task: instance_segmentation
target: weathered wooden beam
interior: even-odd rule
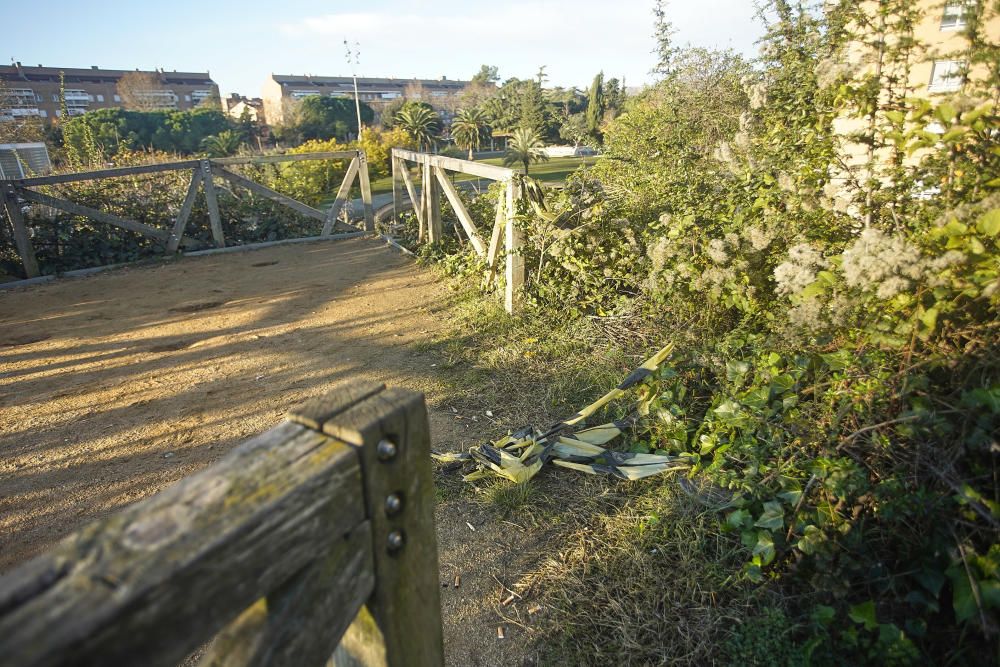
[[[393,209],[393,222],[398,224],[403,207],[403,189],[402,178],[400,171],[406,168],[400,165],[400,160],[395,157],[391,157],[392,177]]]
[[[407,166],[404,161],[398,160],[401,175],[408,195],[413,205],[413,209],[417,217],[419,229],[419,236],[422,241],[423,235],[423,207],[421,204],[422,200],[417,198],[416,190]]]
[[[218,634],[200,663],[201,667],[292,667],[325,665],[353,620],[350,610],[361,609],[374,588],[371,523],[366,520],[334,543],[331,549],[264,598],[260,599]]]
[[[449,201],[477,254],[484,256],[486,252],[486,248],[478,232],[476,225],[460,197],[457,189],[441,167],[434,167],[434,172],[440,185]]]
[[[202,178],[205,197],[210,219],[210,224],[213,240],[217,248],[221,248],[225,247],[225,240],[221,220],[213,177],[211,160],[206,159],[201,161]]]
[[[366,154],[360,150],[358,154],[359,166],[359,171],[361,195],[363,207],[364,229],[369,232],[374,232],[374,212],[372,200],[372,194],[369,176],[369,167]]]
[[[516,225],[517,203],[520,198],[520,186],[513,178],[506,186],[507,214],[505,225],[506,264],[505,269],[505,307],[508,313],[513,314],[519,307],[519,298],[525,279],[524,259],[521,250],[523,242],[523,235]]]
[[[429,243],[436,244],[441,242],[443,235],[443,223],[441,215],[440,194],[439,187],[433,171],[434,167],[431,163],[427,162],[424,166],[422,189],[425,196],[425,217],[428,232],[427,237]]]
[[[298,424],[285,423],[239,446],[216,464],[141,502],[81,530],[49,553],[0,578],[0,667],[40,667],[44,665],[126,665],[173,666],[261,597],[302,582],[294,578],[322,555],[334,553],[339,543],[367,520],[357,449]],[[344,606],[341,614],[352,619],[358,609]]]
[[[192,168],[198,166],[199,161],[195,160],[180,161],[128,167],[122,167],[54,175],[3,181],[20,187],[31,187],[126,176]]]
[[[504,233],[507,215],[506,210],[506,191],[502,191],[497,204],[495,222],[492,230],[490,243],[487,253],[487,275],[483,285],[484,288],[488,287],[493,281],[497,271],[500,246]]]
[[[422,394],[400,389],[390,389],[373,393],[377,385],[357,387],[357,394],[368,396],[345,409],[335,399],[316,405],[306,405],[290,418],[322,424],[323,432],[358,448],[362,468],[365,501],[372,524],[375,588],[368,606],[385,641],[387,666],[394,667],[409,665],[441,665],[443,661],[437,555],[434,525],[434,498],[427,413]]]
[[[165,242],[169,239],[170,232],[141,223],[123,218],[67,200],[47,195],[37,191],[20,188],[16,188],[17,195],[24,199],[55,208],[100,222],[108,224]],[[191,239],[182,239],[182,244],[194,243]]]
[[[196,168],[192,170],[192,175],[187,192],[166,245],[166,254],[172,254],[176,253],[183,237],[183,232],[185,228],[194,204],[202,178],[200,168]]]
[[[315,160],[338,159],[348,159],[353,158],[357,155],[357,151],[328,151],[323,152],[277,155],[243,156],[224,158],[214,158],[210,161],[219,166],[251,164],[267,164]]]
[[[9,185],[3,187],[0,196],[2,196],[4,209],[11,224],[13,236],[17,250],[26,274],[26,278],[30,279],[38,276],[40,272],[28,230],[23,217],[15,189]]]
[[[213,170],[217,175],[229,181],[235,185],[245,188],[255,193],[272,200],[308,217],[322,221],[326,219],[325,214],[320,211],[294,199],[256,182],[234,173],[222,167],[217,167]]]
[[[321,236],[327,236],[332,233],[335,225],[342,209],[346,202],[353,184],[359,171],[359,161],[356,156],[349,165],[334,201],[326,215],[324,226],[321,232]]]
[[[401,158],[424,165],[428,164],[432,166],[440,167],[445,169],[469,174],[493,180],[508,180],[515,174],[513,170],[483,163],[464,160],[442,156],[416,152],[402,149],[393,149],[392,154]]]

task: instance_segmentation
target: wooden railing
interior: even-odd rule
[[[392,155],[393,179],[393,201],[397,221],[403,207],[405,193],[412,203],[419,226],[418,238],[419,242],[438,243],[443,233],[439,193],[443,190],[473,248],[487,262],[487,274],[484,283],[488,287],[496,278],[502,236],[505,255],[505,286],[504,299],[507,312],[514,313],[518,306],[518,297],[525,280],[524,260],[521,251],[523,243],[522,235],[516,224],[516,204],[520,197],[520,187],[515,170],[476,162],[393,148]],[[505,183],[505,188],[497,203],[495,220],[488,246],[484,242],[471,216],[461,200],[457,189],[448,177],[446,171],[459,172]],[[419,199],[406,162],[412,162],[421,166],[421,188]]]
[[[175,254],[179,248],[194,245],[194,240],[183,235],[198,193],[203,190],[214,245],[219,249],[226,246],[214,180],[218,176],[233,184],[275,201],[303,215],[324,222],[319,238],[330,237],[355,179],[359,181],[363,204],[364,231],[371,232],[374,228],[372,197],[367,160],[364,151],[353,150],[296,154],[190,160],[0,181],[0,197],[12,226],[14,241],[27,278],[39,276],[39,269],[29,233],[21,211],[20,200],[41,204],[102,223],[121,228],[163,242],[165,254]],[[191,177],[185,198],[170,230],[161,229],[34,190],[34,187],[178,170],[191,170]],[[333,205],[325,213],[228,170],[229,166],[333,159],[348,159],[350,163]]]
[[[351,385],[293,411],[286,422],[236,448],[217,463],[150,498],[78,531],[49,552],[0,579],[0,666],[109,665],[174,666],[211,640],[201,665],[319,666],[333,656],[335,664],[442,665],[442,637],[427,415],[422,394],[370,384]]]

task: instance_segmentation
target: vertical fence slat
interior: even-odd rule
[[[424,167],[424,176],[423,189],[426,195],[426,218],[428,229],[428,241],[432,244],[440,243],[443,233],[441,213],[439,185],[433,171],[434,167],[428,162]]]
[[[523,286],[525,274],[523,257],[520,252],[523,241],[522,233],[516,226],[516,206],[520,196],[520,188],[517,182],[513,179],[508,183],[506,193],[507,207],[507,214],[505,228],[506,253],[505,280],[505,307],[508,313],[513,314],[518,308],[519,293]]]
[[[29,234],[14,189],[9,187],[4,187],[2,192],[3,204],[12,227],[12,231],[16,247],[25,270],[26,278],[33,278],[39,276],[39,268]]]
[[[370,232],[374,231],[374,212],[370,180],[369,167],[366,154],[362,151],[358,152],[360,184],[363,208],[364,224],[364,230]]]
[[[217,248],[221,248],[225,247],[225,240],[218,205],[216,191],[213,180],[210,160],[206,159],[201,162],[202,177],[206,202],[210,219],[210,224],[214,242]]]
[[[393,155],[391,159],[392,173],[393,213],[393,222],[399,224],[403,201],[403,188],[401,170],[406,168],[400,164],[401,160]]]

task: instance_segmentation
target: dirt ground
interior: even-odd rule
[[[79,526],[156,492],[215,461],[240,442],[277,424],[290,406],[349,380],[373,380],[426,393],[435,447],[449,451],[498,434],[498,424],[453,412],[439,362],[425,345],[448,330],[446,295],[431,273],[375,241],[356,239],[277,247],[251,252],[200,257],[0,292],[0,573],[47,549]],[[516,623],[505,623],[506,640],[497,639],[500,585],[511,585],[525,552],[518,544],[518,530],[464,499],[440,502],[437,514],[441,581],[446,584],[461,574],[461,587],[442,587],[447,659],[450,665],[520,665],[529,660],[522,646],[529,632]]]

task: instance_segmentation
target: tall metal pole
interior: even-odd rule
[[[358,138],[360,139],[361,135],[362,125],[357,77],[357,67],[359,63],[360,51],[358,42],[355,43],[353,52],[346,38],[344,39],[345,51],[345,55],[347,62],[351,67],[355,94],[355,100],[358,128]]]

